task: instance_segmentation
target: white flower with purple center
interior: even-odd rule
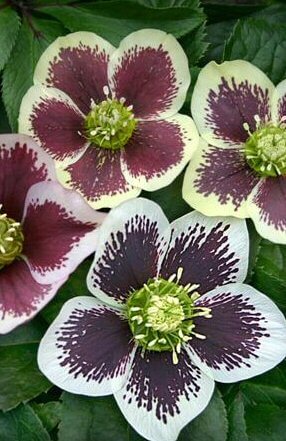
[[[70,273],[90,254],[96,250],[97,229],[106,215],[95,211],[74,191],[63,189],[56,179],[53,161],[32,139],[24,135],[0,135],[0,313],[0,334],[6,333],[35,316],[55,295],[60,286],[64,284]]]
[[[209,216],[226,215],[242,218],[251,217],[260,235],[276,243],[286,243],[286,80],[282,81],[276,88],[264,73],[247,61],[238,60],[218,64],[211,62],[201,70],[192,98],[192,114],[202,138],[200,146],[186,172],[183,188],[183,197],[192,207]]]
[[[137,196],[141,190],[154,191],[169,184],[179,174],[190,159],[199,142],[198,133],[191,117],[177,113],[184,102],[190,82],[190,76],[187,58],[182,48],[173,36],[159,30],[146,29],[133,33],[122,40],[117,49],[97,35],[89,32],[78,32],[59,38],[47,48],[37,64],[34,76],[34,83],[22,101],[19,120],[19,132],[31,135],[56,160],[58,178],[63,185],[79,191],[93,208],[116,206],[123,201]]]
[[[242,380],[262,373],[278,364],[286,355],[286,323],[282,314],[272,301],[252,287],[242,283],[246,275],[248,259],[248,236],[245,221],[232,218],[207,218],[195,211],[170,224],[159,206],[151,201],[139,198],[122,204],[111,211],[101,226],[97,251],[87,279],[88,287],[95,297],[76,297],[67,302],[41,342],[38,357],[39,367],[52,382],[68,392],[92,396],[113,394],[124,416],[140,435],[151,441],[175,441],[182,428],[206,407],[213,393],[214,381],[231,382]]]

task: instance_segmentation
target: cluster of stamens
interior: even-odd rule
[[[249,125],[245,122],[244,127],[247,132],[250,135],[245,144],[244,153],[249,166],[256,171],[259,175],[267,177],[267,176],[274,177],[284,175],[286,175],[286,128],[283,118],[278,126],[273,124],[274,123],[268,122],[262,125],[259,117],[255,114],[256,130],[252,134],[249,129]]]
[[[23,248],[23,244],[24,238],[20,222],[16,222],[12,219],[7,217],[7,214],[3,213],[5,214],[0,214],[0,269],[7,265],[13,262],[21,253]],[[0,211],[2,207],[0,203]]]
[[[124,147],[130,138],[137,124],[137,122],[132,111],[133,107],[132,105],[126,106],[124,97],[120,98],[120,100],[109,98],[109,91],[107,86],[104,86],[103,90],[106,96],[105,100],[97,104],[93,102],[91,104],[91,111],[87,116],[85,122],[85,133],[84,135],[93,145],[112,150],[116,150]]]
[[[150,280],[139,290],[132,292],[127,302],[127,316],[129,324],[135,339],[140,347],[144,350],[160,351],[172,351],[172,357],[174,365],[178,363],[178,355],[181,351],[182,345],[190,340],[194,337],[201,339],[207,338],[199,333],[195,332],[195,325],[194,321],[195,317],[199,317],[211,318],[211,309],[206,307],[196,306],[196,301],[200,296],[197,291],[198,285],[193,285],[189,284],[182,286],[179,282],[182,275],[182,268],[179,268],[177,274],[172,275],[168,280],[158,277]]]

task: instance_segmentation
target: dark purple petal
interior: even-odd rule
[[[77,193],[65,189],[58,183],[39,183],[30,190],[27,196],[23,224],[24,244],[23,253],[28,262],[34,278],[41,283],[48,283],[53,282],[66,276],[70,273],[90,254],[96,250],[97,229],[106,215],[98,213],[90,207]]]
[[[171,351],[162,353],[146,351],[144,356],[137,350],[127,383],[122,389],[115,394],[115,398],[120,408],[127,420],[135,429],[141,435],[148,439],[164,441],[175,440],[183,426],[198,415],[207,405],[212,394],[214,385],[212,379],[206,376],[192,363],[184,350],[180,353],[178,365],[173,364]]]
[[[178,112],[184,101],[190,81],[188,62],[182,48],[172,35],[169,35],[162,31],[151,29],[144,29],[133,33],[123,39],[119,47],[114,53],[111,59],[108,72],[109,76],[110,84],[117,99],[125,97],[127,105],[133,105],[133,109],[136,117],[144,119],[154,119],[161,116],[171,116]]]
[[[0,334],[5,334],[26,321],[31,319],[53,298],[60,286],[65,282],[66,278],[58,281],[53,284],[38,284],[32,276],[28,267],[25,262],[17,260],[8,266],[1,269],[0,274]]]
[[[10,217],[17,221],[21,221],[27,192],[32,185],[41,181],[47,181],[51,179],[56,179],[53,162],[49,156],[30,138],[24,135],[0,135],[0,204],[3,204],[1,212],[5,212]]]
[[[251,203],[249,205],[249,213],[254,222],[259,233],[264,237],[274,242],[286,244],[286,176],[281,177],[273,178],[269,177],[261,182],[254,191]]]
[[[59,315],[48,330],[42,341],[39,349],[38,360],[40,368],[47,377],[55,384],[65,390],[76,393],[93,396],[109,394],[122,387],[126,380],[130,366],[134,347],[128,323],[119,312],[102,304],[92,297],[75,297],[65,304]]]
[[[239,281],[243,281],[247,273],[248,255],[248,235],[245,221],[232,218],[227,219],[221,218],[206,217],[195,211],[171,223],[171,237],[170,244],[162,264],[160,273],[165,279],[176,273],[180,266],[183,270],[180,282],[184,285],[190,283],[199,285],[198,290],[200,294],[207,292],[218,286],[232,282]]]
[[[108,207],[117,205],[124,200],[138,195],[139,191],[134,188],[127,182],[122,173],[120,163],[121,151],[113,151],[95,146],[91,146],[78,161],[68,166],[63,172],[59,172],[58,176],[60,181],[65,185],[81,193],[83,197],[87,200],[89,204],[95,208]]]
[[[148,191],[152,191],[167,185],[180,173],[191,157],[198,144],[198,134],[193,122],[188,116],[176,114],[178,115],[167,120],[151,121],[143,121],[139,123],[130,141],[125,147],[122,157],[123,162],[122,165],[123,172],[129,182]]]
[[[196,304],[205,307],[211,308],[212,318],[198,317],[194,319],[195,326],[194,331],[206,337],[205,339],[199,339],[194,336],[189,345],[196,354],[195,362],[203,369],[208,369],[216,381],[228,382],[239,381],[262,373],[275,366],[286,356],[286,323],[282,314],[270,299],[250,286],[241,284],[234,284],[218,288],[206,294],[199,299]]]
[[[111,211],[102,225],[96,251],[95,259],[88,276],[88,286],[91,292],[98,297],[98,288],[115,301],[124,302],[129,294],[134,290],[142,288],[143,284],[158,274],[159,263],[165,251],[169,233],[165,233],[169,225],[167,220],[159,207],[153,202],[140,198],[123,204]],[[101,300],[108,301],[108,297]]]

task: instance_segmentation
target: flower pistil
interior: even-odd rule
[[[24,238],[22,230],[21,224],[13,219],[8,217],[6,213],[2,213],[4,214],[0,214],[0,270],[5,266],[10,264],[21,254],[23,247]],[[0,203],[0,210],[2,207]]]

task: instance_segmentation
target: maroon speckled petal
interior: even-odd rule
[[[41,283],[51,283],[68,275],[90,254],[95,251],[97,240],[97,228],[101,223],[105,215],[94,210],[86,203],[82,197],[75,192],[65,189],[58,183],[40,183],[32,187],[27,196],[26,200],[23,224],[24,243],[23,254],[27,260],[34,278]]]
[[[213,392],[214,384],[212,379],[204,375],[190,360],[186,353],[183,349],[179,356],[179,362],[175,365],[172,360],[172,352],[158,352],[146,351],[144,355],[137,351],[126,385],[115,394],[115,398],[126,419],[140,435],[147,439],[165,441],[176,440],[181,429],[204,409],[208,403]]]
[[[192,97],[192,115],[203,138],[211,144],[220,147],[244,143],[249,136],[244,124],[248,124],[250,132],[256,131],[257,125],[256,119],[259,118],[262,123],[271,119],[271,101],[274,90],[274,86],[264,73],[253,65],[243,60],[237,60],[235,61],[225,62],[219,65],[214,62],[210,63],[202,69],[198,78]]]
[[[163,187],[171,183],[182,170],[191,157],[198,145],[199,139],[198,134],[192,119],[184,115],[177,114],[173,117],[164,120],[154,121],[140,121],[128,144],[125,147],[122,157],[122,171],[127,180],[133,185],[148,191],[153,191]]]
[[[39,367],[48,378],[56,385],[65,390],[90,396],[107,395],[121,388],[125,382],[133,358],[134,346],[131,333],[127,322],[118,311],[102,304],[93,297],[75,297],[65,304],[62,310],[41,341],[38,357]]]
[[[162,31],[152,29],[144,29],[133,33],[123,39],[120,45],[111,58],[108,70],[109,82],[116,98],[125,97],[127,105],[133,105],[133,109],[136,117],[144,119],[153,119],[164,116],[171,116],[178,112],[184,101],[190,80],[187,58],[182,48],[172,35],[169,35]]]
[[[47,285],[39,284],[34,280],[26,263],[22,261],[16,261],[0,270],[0,334],[5,334],[35,316],[54,296],[61,285],[65,282],[66,278],[56,282],[57,283]]]
[[[248,165],[240,148],[221,148],[209,146],[205,143],[202,143],[192,159],[186,171],[183,188],[183,196],[190,205],[207,215],[228,215],[242,217],[247,217],[246,203],[252,190],[256,186],[260,179]]]
[[[134,197],[139,194],[139,190],[135,189],[127,182],[122,173],[120,163],[121,151],[113,151],[95,146],[91,146],[86,151],[82,157],[76,162],[70,165],[64,170],[58,170],[58,179],[66,186],[80,192],[90,205],[95,208],[110,207],[118,204],[126,199]]]
[[[241,284],[233,284],[218,288],[202,296],[196,303],[201,306],[211,308],[211,318],[196,317],[194,321],[195,326],[194,331],[206,337],[204,339],[194,336],[188,345],[195,353],[195,362],[203,369],[210,373],[216,381],[227,382],[239,381],[262,373],[275,366],[285,357],[286,349],[286,324],[285,319],[275,304],[267,297],[250,286]]]
[[[107,73],[107,68],[110,56],[114,50],[113,46],[96,34],[89,32],[76,32],[59,38],[52,43],[41,56],[36,68],[34,78],[34,82],[54,87],[63,91],[72,99],[85,115],[90,111],[92,101],[96,103],[106,99],[102,88],[108,84]]]
[[[286,244],[286,176],[274,178],[268,178],[264,180],[254,189],[251,202],[249,205],[249,213],[253,220],[259,233],[264,237],[274,242]]]
[[[41,181],[56,180],[54,167],[52,159],[30,138],[24,135],[8,135],[0,135],[0,202],[3,206],[1,212],[5,212],[10,217],[17,221],[21,221],[27,192],[32,185]]]

